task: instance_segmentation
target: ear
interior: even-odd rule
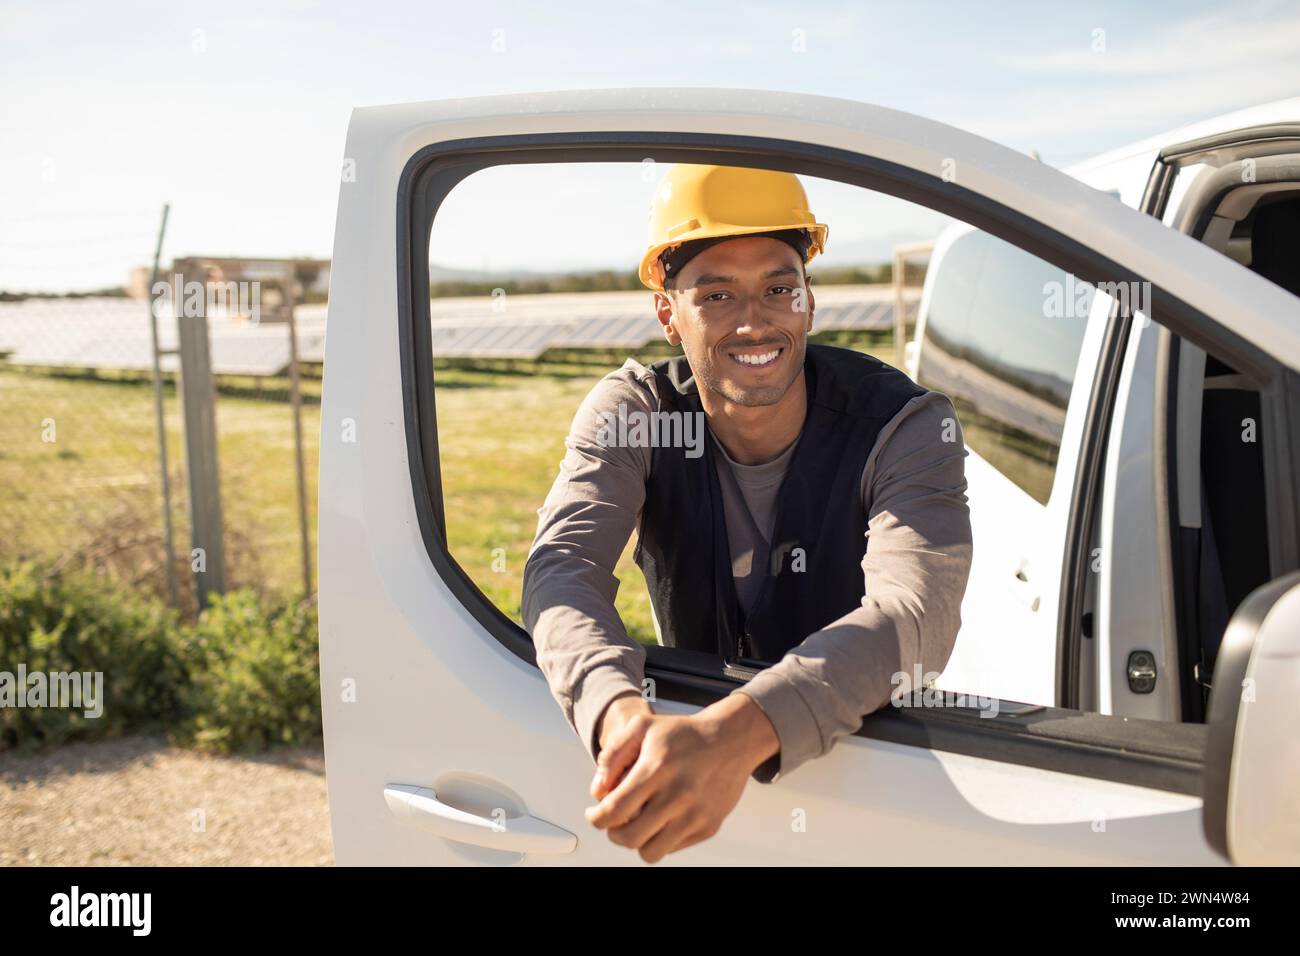
[[[671,346],[680,346],[681,339],[680,335],[673,325],[674,309],[670,296],[663,292],[654,292],[654,304],[656,317],[661,324],[666,339]]]
[[[805,285],[807,309],[806,326],[806,331],[811,333],[813,325],[815,310],[815,298],[811,285]]]

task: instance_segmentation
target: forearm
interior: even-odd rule
[[[539,666],[565,716],[593,757],[599,750],[598,732],[600,719],[608,704],[622,695],[641,694],[645,659],[645,649],[629,636],[613,605],[613,595],[590,579],[603,575],[572,557],[544,547],[534,553],[526,567],[522,608],[525,627],[533,636]]]
[[[771,718],[780,738],[779,761],[768,762],[758,779],[769,780],[827,752],[837,738],[857,731],[864,716],[887,704],[896,686],[896,675],[941,671],[950,653],[960,624],[960,600],[969,566],[969,551],[958,548],[947,554],[933,554],[928,564],[940,578],[953,584],[921,596],[906,588],[880,588],[860,606],[809,637],[776,664],[764,670],[737,692],[749,696]]]
[[[626,407],[649,413],[655,407],[653,392],[641,383],[631,363],[601,380],[582,403],[571,426],[560,471],[539,513],[538,529],[524,573],[522,605],[523,623],[533,638],[539,666],[565,716],[594,758],[600,747],[596,735],[601,716],[612,699],[643,691],[645,649],[630,637],[614,606],[619,584],[614,569],[634,529],[643,500],[650,459],[648,447],[610,447],[600,441],[598,430],[603,414]]]

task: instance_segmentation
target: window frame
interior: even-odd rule
[[[435,143],[418,150],[406,161],[397,186],[396,231],[400,368],[409,466],[420,533],[435,571],[484,630],[518,658],[536,666],[532,637],[491,603],[448,550],[441,483],[430,316],[428,248],[439,205],[455,186],[474,172],[492,166],[568,162],[682,162],[727,164],[783,170],[859,186],[932,208],[981,229],[1090,282],[1142,280],[1103,255],[1028,216],[939,177],[863,154],[797,141],[719,133],[610,131],[490,135]],[[1200,794],[1205,749],[1203,726],[1132,720],[1074,711],[1067,698],[1063,707],[1009,708],[993,719],[969,708],[885,708],[865,717],[857,736],[1187,794]],[[741,686],[742,681],[723,672],[720,659],[647,646],[646,675],[655,679],[659,697],[706,707]],[[1189,340],[1210,343],[1271,382],[1280,368],[1267,354],[1152,283],[1154,308]],[[1094,379],[1084,441],[1105,435],[1104,373]],[[1089,485],[1082,467],[1076,476],[1069,542],[1077,553],[1084,538],[1073,528]],[[1101,364],[1104,372],[1127,332],[1127,317],[1113,315]],[[1058,633],[1058,683],[1066,687],[1072,669],[1077,687],[1078,649],[1061,645]],[[1071,575],[1065,573],[1060,584],[1065,592]]]

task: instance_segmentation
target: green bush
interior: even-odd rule
[[[0,670],[15,679],[20,665],[29,673],[102,672],[102,716],[87,719],[82,708],[0,706],[0,749],[35,749],[78,739],[91,739],[133,732],[168,732],[176,741],[209,750],[249,752],[277,744],[297,744],[319,739],[321,733],[316,614],[312,606],[263,598],[247,589],[217,597],[193,625],[184,624],[177,613],[158,600],[83,571],[57,573],[29,562],[0,567]]]
[[[119,590],[88,573],[52,574],[29,561],[0,568],[0,671],[8,672],[15,683],[20,664],[30,673],[102,673],[102,716],[88,719],[83,708],[0,706],[0,750],[19,746],[29,750],[75,739],[87,739],[170,727],[183,717],[183,697],[189,673],[174,641],[180,624],[176,613],[157,601],[128,590]]]
[[[183,741],[208,750],[254,752],[276,744],[296,744],[320,739],[321,727],[316,615],[314,608],[295,603],[267,605],[266,601],[248,589],[217,597],[203,613],[197,625],[186,629],[182,638],[191,674],[185,693],[187,716],[176,735]]]

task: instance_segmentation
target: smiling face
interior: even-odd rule
[[[689,260],[666,294],[656,293],[656,309],[670,344],[681,344],[699,386],[739,406],[760,406],[777,404],[802,374],[807,336],[811,328],[814,305],[800,256],[787,242],[762,236],[743,236],[713,245]]]

